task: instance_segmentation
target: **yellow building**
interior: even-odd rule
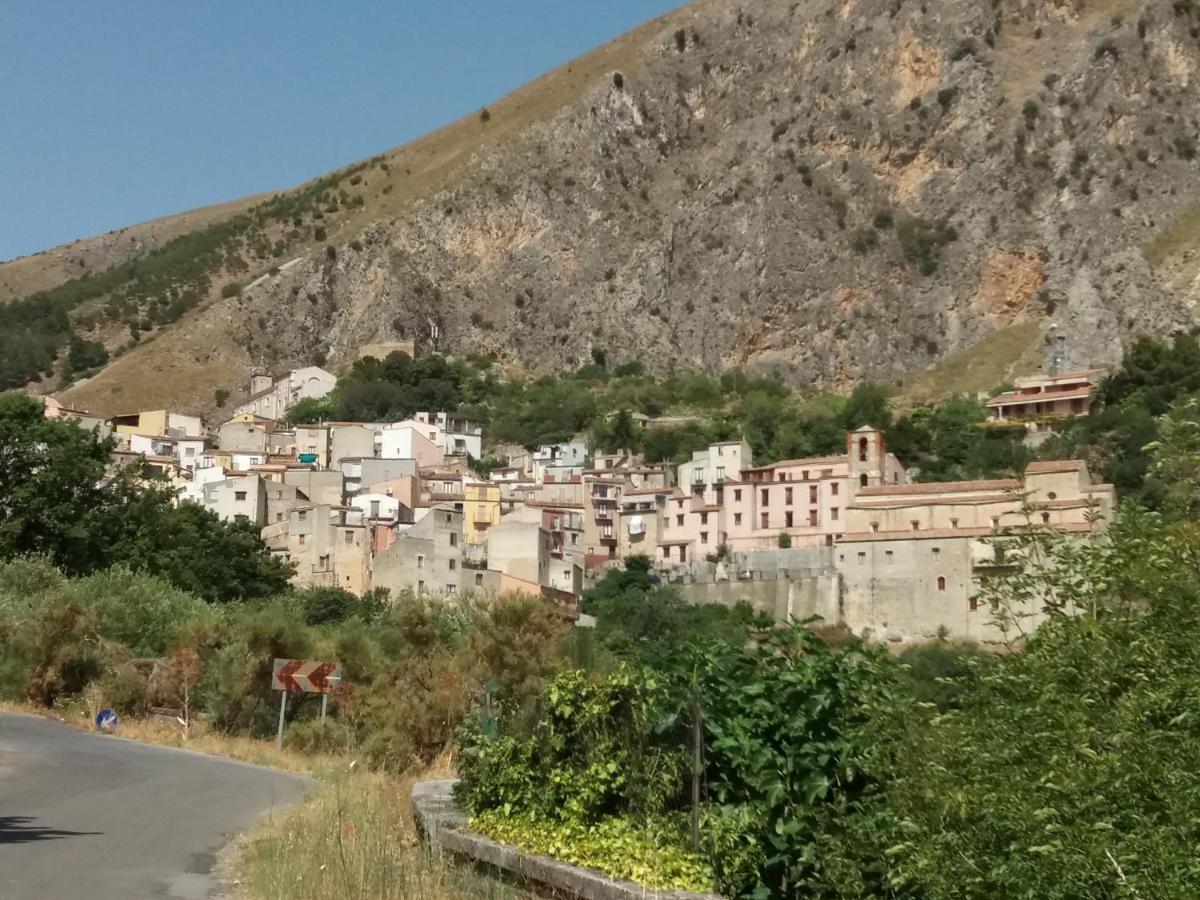
[[[499,523],[501,519],[501,492],[499,484],[487,482],[467,482],[464,486],[465,515],[464,522],[465,539],[468,544],[481,544],[486,542],[488,530],[491,526]]]
[[[199,417],[186,415],[164,409],[160,409],[115,416],[109,419],[109,423],[118,436],[127,439],[132,435],[159,436],[167,435],[172,430],[181,436],[199,437],[204,435],[203,423]]]

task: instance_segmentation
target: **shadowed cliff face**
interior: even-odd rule
[[[909,0],[702,2],[622,40],[619,70],[599,71],[554,110],[501,140],[476,144],[444,185],[380,215],[234,297],[213,300],[76,391],[80,401],[102,407],[121,383],[122,407],[173,402],[203,408],[217,384],[240,389],[250,369],[327,360],[336,366],[368,341],[410,338],[446,351],[493,353],[517,368],[549,372],[577,366],[602,347],[612,363],[637,358],[656,371],[742,367],[835,388],[861,378],[900,381],[1005,330],[1018,329],[1025,342],[993,362],[997,381],[1040,354],[1045,327],[1054,322],[1069,338],[1071,363],[1114,363],[1130,335],[1192,326],[1200,289],[1200,161],[1197,157],[1200,14],[1194,4],[1103,2],[924,3]],[[485,128],[504,128],[505,109],[498,104]],[[403,167],[403,147],[387,159]]]

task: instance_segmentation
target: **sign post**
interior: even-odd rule
[[[287,691],[281,691],[281,702],[277,730],[277,739],[276,737],[277,748],[281,749],[283,736],[286,707]]]
[[[272,681],[272,689],[281,691],[281,700],[279,720],[277,732],[277,746],[282,747],[287,697],[288,693],[318,693],[322,695],[321,719],[325,719],[327,708],[328,696],[341,681],[341,667],[339,663],[288,659],[275,659],[273,664]]]

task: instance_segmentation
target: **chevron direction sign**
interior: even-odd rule
[[[330,694],[341,681],[341,665],[333,662],[310,661],[291,659],[274,659],[271,689],[294,693],[311,693]]]

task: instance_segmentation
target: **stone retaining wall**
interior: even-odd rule
[[[453,799],[454,778],[416,783],[412,791],[412,809],[418,831],[435,852],[445,852],[478,865],[483,865],[552,895],[574,897],[583,900],[723,900],[716,895],[674,891],[653,891],[631,882],[611,878],[595,870],[571,865],[548,857],[526,855],[513,845],[500,844],[482,835],[466,830],[467,817]]]

